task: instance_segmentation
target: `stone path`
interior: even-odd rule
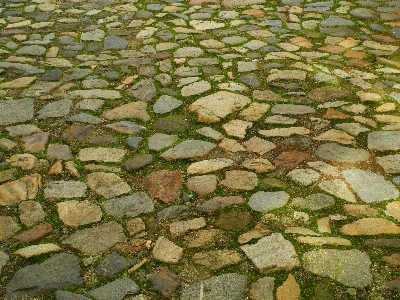
[[[400,117],[398,110],[400,99],[400,1],[224,0],[2,0],[0,8],[0,299],[68,300],[73,299],[119,300],[172,299],[252,300],[339,299],[399,299],[400,281],[400,201]]]

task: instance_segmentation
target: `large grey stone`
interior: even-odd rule
[[[116,280],[98,288],[91,291],[88,294],[93,297],[97,300],[123,300],[127,294],[133,295],[137,294],[140,290],[140,288],[134,281],[127,277],[123,277],[125,278],[120,278]]]
[[[370,271],[371,262],[367,254],[356,249],[348,250],[324,249],[317,251],[312,251],[306,252],[303,256],[303,266],[306,271],[313,273],[319,276],[326,277],[336,280],[346,286],[358,288],[364,288],[372,283],[372,275]]]
[[[338,144],[334,143],[327,143],[319,146],[315,152],[317,156],[323,159],[337,162],[348,163],[356,163],[366,161],[368,160],[370,156],[369,152],[363,149],[359,149],[342,146]]]
[[[362,170],[354,169],[352,170],[345,170],[341,172],[343,176],[350,186],[357,194],[363,201],[368,203],[393,199],[397,199],[399,196],[399,191],[391,182],[386,180],[382,175],[372,173]]]
[[[69,114],[73,101],[68,99],[61,99],[63,100],[56,101],[48,104],[38,111],[38,118],[41,119],[52,118],[61,117],[66,115]]]
[[[53,198],[57,199],[66,198],[76,198],[85,197],[87,186],[83,182],[77,181],[52,181],[47,184],[44,190],[44,194],[45,198]]]
[[[269,270],[275,271],[280,270],[290,270],[301,264],[294,248],[290,241],[286,240],[280,233],[274,233],[269,236],[262,238],[256,244],[240,246],[241,248],[249,258],[261,272]]]
[[[388,173],[400,173],[400,154],[395,154],[393,155],[389,155],[380,157],[376,157],[376,160],[379,165]]]
[[[57,300],[91,300],[91,298],[78,294],[66,291],[61,291],[61,290],[55,292],[54,295],[56,299]]]
[[[80,251],[85,254],[90,255],[100,253],[107,250],[115,244],[119,242],[126,242],[126,237],[120,224],[114,221],[97,226],[93,228],[87,228],[77,231],[70,236],[61,243],[67,245]]]
[[[207,154],[217,146],[212,143],[199,140],[188,140],[181,143],[174,147],[169,149],[162,154],[161,157],[167,160],[172,160],[199,157],[203,156]]]
[[[104,40],[104,50],[116,50],[125,49],[128,45],[128,41],[117,36],[107,36]]]
[[[264,212],[278,208],[283,207],[288,201],[290,197],[285,191],[271,192],[258,191],[251,196],[249,200],[248,204],[252,209],[257,211]]]
[[[391,151],[391,150],[395,151],[400,149],[400,132],[398,131],[376,131],[368,134],[368,149],[372,150],[383,151]]]
[[[7,125],[27,121],[33,118],[34,110],[34,99],[22,99],[18,100],[0,100],[0,125]]]
[[[111,199],[106,201],[101,204],[105,210],[107,214],[114,216],[121,217],[135,217],[141,214],[146,213],[152,212],[154,209],[154,204],[152,200],[146,193],[142,192],[137,193],[123,197]]]
[[[56,254],[42,263],[27,266],[17,271],[9,283],[6,288],[6,295],[5,299],[19,299],[23,297],[31,297],[45,291],[60,288],[69,288],[82,285],[83,281],[80,274],[81,269],[79,263],[79,259],[73,254],[62,253],[60,254]]]
[[[247,298],[245,293],[247,288],[247,276],[239,274],[232,273],[228,273],[217,276],[195,283],[183,288],[180,300],[206,299],[221,300],[243,300]]]

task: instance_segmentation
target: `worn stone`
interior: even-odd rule
[[[118,176],[116,174],[103,172],[94,172],[86,176],[86,183],[89,188],[93,190],[98,194],[102,196],[107,199],[108,199],[124,194],[129,193],[131,190],[130,186],[122,179]]]
[[[162,170],[150,174],[145,177],[142,184],[142,187],[149,192],[152,196],[157,198],[166,203],[170,203],[178,199],[180,195],[182,187],[182,174],[178,171],[174,171]]]
[[[74,233],[67,238],[61,243],[64,245],[69,246],[82,252],[85,254],[90,255],[100,253],[107,250],[114,245],[119,242],[126,242],[126,237],[120,224],[114,221],[110,221],[112,222],[105,223],[93,228],[88,228],[79,230]]]

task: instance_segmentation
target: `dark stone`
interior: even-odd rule
[[[147,190],[150,195],[157,198],[166,203],[171,203],[178,199],[181,192],[182,186],[182,173],[179,171],[175,171],[161,170],[152,173],[146,176],[143,181],[141,187],[146,190]]]
[[[261,86],[261,82],[259,78],[256,74],[250,73],[248,74],[247,74],[240,76],[239,80],[243,83],[250,86],[254,88],[257,88]]]
[[[218,227],[225,230],[232,231],[245,231],[249,229],[250,219],[251,221],[251,215],[249,212],[233,211],[234,212],[229,212],[221,214],[215,224]]]
[[[49,71],[42,75],[41,80],[46,81],[58,81],[62,78],[63,74],[63,72],[61,70],[57,69],[55,70],[53,70]]]
[[[185,205],[175,205],[166,208],[161,211],[157,213],[157,218],[160,219],[169,220],[180,219],[184,219],[190,216],[190,209]]]
[[[148,165],[153,163],[153,156],[150,154],[146,154],[142,155],[136,156],[126,161],[123,165],[126,170],[131,171],[137,170],[142,168]]]
[[[400,28],[392,28],[391,31],[392,35],[396,38],[400,39]]]
[[[61,140],[66,141],[70,141],[77,140],[82,142],[92,135],[95,129],[95,127],[91,125],[73,124],[70,127],[65,130],[64,131],[60,137]]]
[[[91,145],[104,146],[115,145],[119,145],[119,141],[111,135],[104,135],[102,136],[98,136],[90,139],[88,142]]]
[[[106,36],[104,40],[104,50],[116,50],[125,49],[128,45],[128,41],[117,36]]]
[[[163,132],[167,133],[176,132],[184,132],[188,131],[190,126],[188,121],[186,119],[185,121],[185,116],[179,115],[173,115],[162,118],[161,118],[154,123],[154,129],[158,132]]]
[[[118,254],[117,252],[113,251],[111,254],[107,255],[105,259],[97,266],[95,270],[96,274],[104,278],[110,278],[114,276],[116,274],[131,266],[132,266],[137,263],[137,260],[131,259],[130,260],[126,259]]]
[[[280,167],[286,168],[293,169],[302,162],[310,156],[308,153],[297,151],[285,151],[287,152],[282,152],[273,162],[274,165]]]
[[[216,67],[212,66],[205,66],[201,69],[203,70],[203,74],[206,76],[211,76],[219,74],[222,74],[222,70]]]
[[[174,37],[174,35],[168,30],[163,30],[157,33],[157,37],[161,40],[166,41],[172,40]]]
[[[112,70],[108,70],[110,71],[107,71],[101,74],[101,76],[103,76],[105,78],[112,80],[116,80],[120,79],[120,74],[116,71]]]
[[[329,287],[324,284],[321,283],[317,283],[315,287],[315,291],[314,296],[310,299],[313,300],[334,300],[333,294]]]
[[[126,142],[127,146],[128,146],[133,149],[137,151],[139,147],[139,143],[144,139],[141,137],[130,137],[126,139]]]
[[[400,247],[400,239],[368,239],[364,241],[364,245],[368,247]]]
[[[134,281],[127,277],[123,277],[91,291],[88,294],[97,300],[121,300],[128,294],[133,295],[137,294],[140,290],[140,288]]]
[[[157,90],[152,79],[146,79],[140,81],[132,86],[131,93],[131,95],[139,100],[147,101],[149,102],[153,101],[156,95]]]
[[[86,47],[86,50],[89,52],[100,52],[98,51],[102,50],[101,44],[97,43],[95,43],[91,42],[93,43],[88,43]]]
[[[78,51],[72,50],[64,50],[61,52],[61,56],[65,58],[74,58],[78,55]]]
[[[73,254],[62,253],[60,254],[56,254],[42,263],[27,266],[17,271],[9,283],[6,288],[6,299],[12,299],[33,296],[45,291],[60,288],[69,288],[82,285],[83,281],[80,275],[81,269],[79,263],[79,259]]]
[[[329,35],[337,37],[342,37],[353,36],[354,34],[354,30],[351,29],[346,27],[340,27],[330,28],[326,27],[320,29],[320,33]]]
[[[151,281],[153,285],[152,289],[156,291],[158,291],[162,293],[164,297],[170,298],[173,294],[176,289],[180,286],[180,278],[174,273],[170,271],[165,267],[158,267],[154,272],[147,275],[146,277]]]

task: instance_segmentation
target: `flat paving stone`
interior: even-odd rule
[[[399,191],[391,182],[386,180],[383,176],[362,170],[353,169],[355,170],[345,170],[341,172],[343,176],[350,186],[363,201],[369,203],[388,200],[395,199],[399,198]]]
[[[62,241],[62,244],[71,247],[80,251],[85,254],[90,255],[97,254],[107,250],[114,245],[119,242],[126,242],[126,237],[120,224],[114,221],[110,221],[112,222],[105,223],[93,228],[87,228],[78,230],[67,238]]]
[[[400,149],[400,143],[399,141],[400,133],[395,131],[376,131],[368,134],[368,149],[372,150],[381,151],[391,151],[391,150],[395,151]]]
[[[292,244],[279,233],[272,233],[270,236],[264,237],[255,244],[241,246],[241,249],[245,252],[246,256],[250,259],[261,272],[267,271],[290,270],[300,265],[300,262],[296,252]]]
[[[201,293],[206,297],[217,300],[229,299],[236,300],[240,300],[245,299],[245,291],[247,287],[247,276],[239,274],[231,273],[228,273],[212,277],[208,279],[198,282],[192,284],[186,287],[182,290],[181,299],[186,300],[193,299],[193,297],[197,297]]]
[[[372,283],[372,275],[370,269],[371,265],[371,261],[366,253],[355,249],[349,250],[323,249],[318,251],[311,251],[304,253],[303,257],[302,257],[305,270],[307,271],[323,277],[327,277],[336,280],[346,286],[358,288],[364,288]]]
[[[334,143],[326,143],[319,146],[315,152],[317,156],[323,159],[336,162],[351,163],[356,163],[366,161],[370,158],[370,153],[363,149],[352,148],[344,146]]]
[[[27,121],[33,118],[34,114],[34,99],[20,99],[18,100],[2,100],[0,103],[0,125],[8,125]]]

